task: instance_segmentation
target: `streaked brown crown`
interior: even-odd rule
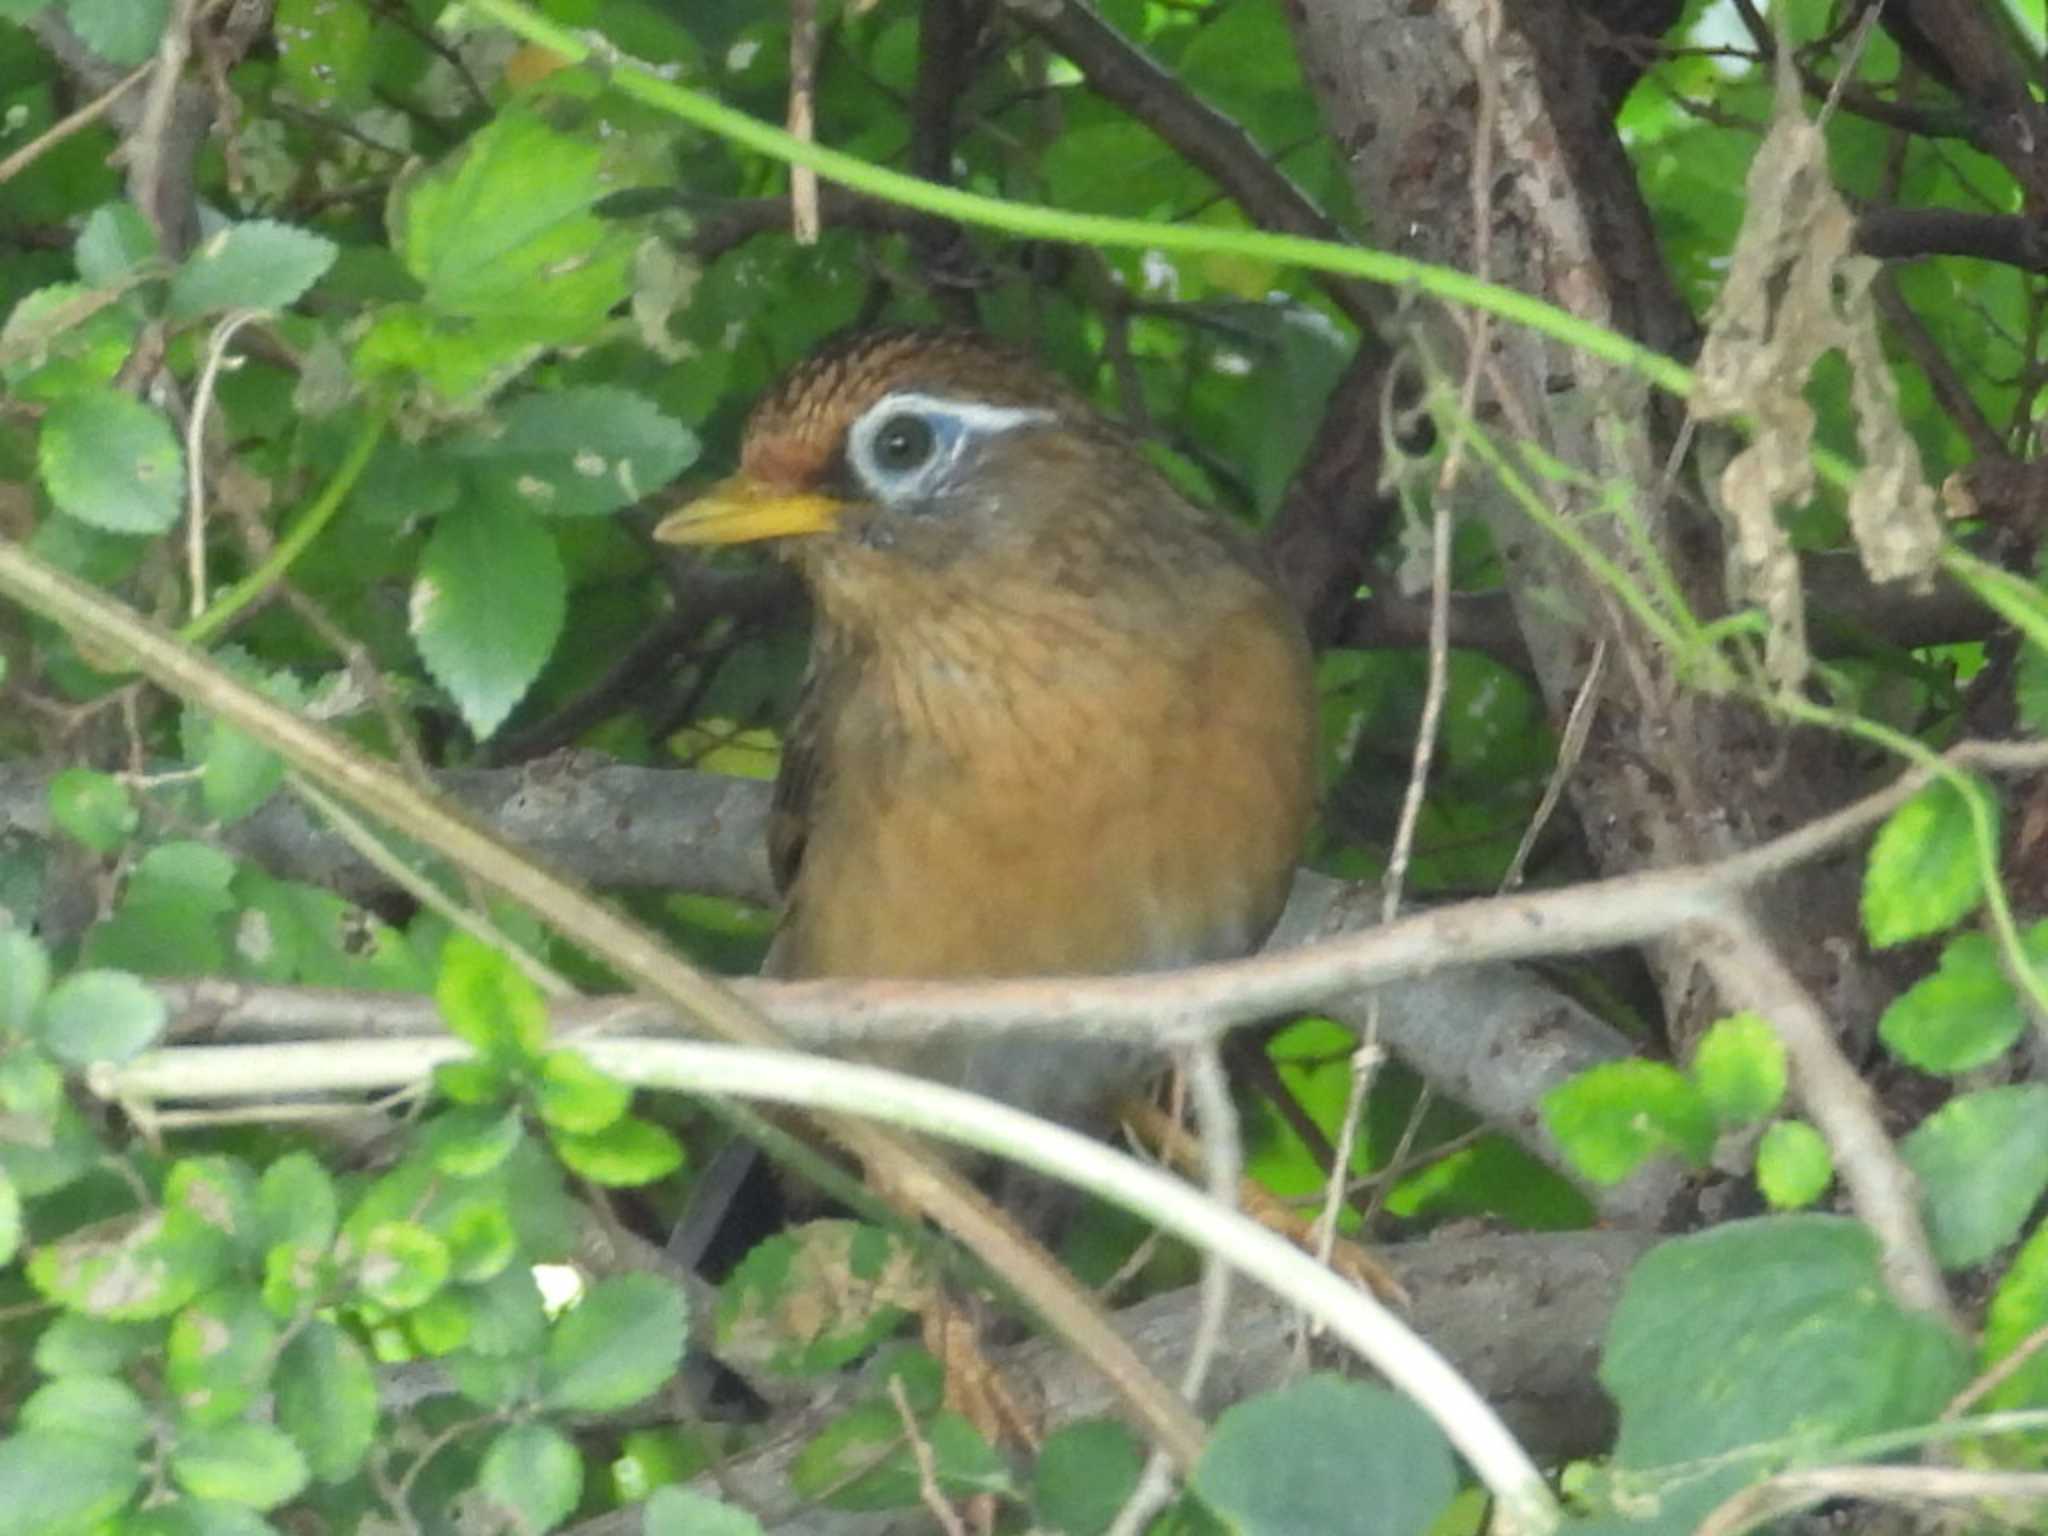
[[[742,471],[762,483],[794,489],[818,487],[830,479],[849,428],[875,401],[896,390],[913,390],[1000,405],[1039,406],[1067,413],[1088,411],[1077,395],[1023,354],[993,339],[967,332],[888,328],[847,333],[829,341],[790,371],[757,404],[749,417],[742,446]]]

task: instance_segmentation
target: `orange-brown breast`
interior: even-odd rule
[[[821,772],[808,813],[804,850],[770,968],[784,976],[961,977],[1149,970],[1245,953],[1260,943],[1283,905],[1312,809],[1314,723],[1306,646],[1277,593],[1244,569],[1215,570],[1171,634],[1104,627],[1083,603],[1064,608],[1048,595],[1030,616],[964,604],[920,620],[912,604],[819,727]],[[1066,1119],[1083,1119],[1118,1088],[1115,1052],[1055,1058],[1014,1041],[904,1056],[900,1064]]]

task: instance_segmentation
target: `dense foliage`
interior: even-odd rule
[[[1408,899],[1445,900],[1641,873],[1617,857],[1587,781],[1661,781],[1671,765],[1591,743],[1547,675],[1537,630],[1613,622],[1671,672],[1647,690],[1674,719],[1726,710],[1749,738],[1827,742],[1854,825],[1727,886],[1763,887],[1796,864],[1839,886],[1849,918],[1820,934],[1764,932],[1797,976],[1775,995],[1831,1028],[1801,1036],[1677,917],[1620,936],[1658,942],[1649,965],[1579,929],[1517,983],[1544,989],[1569,1039],[1553,1071],[1437,1080],[1432,1057],[1375,1069],[1356,1096],[1360,1007],[1291,1017],[1233,1037],[1247,1168],[1278,1203],[1317,1204],[1339,1157],[1343,1232],[1421,1249],[1463,1217],[1521,1234],[1624,1223],[1618,1190],[1683,1170],[1516,1430],[1599,1383],[1617,1414],[1557,1432],[1565,1516],[1585,1530],[1726,1531],[1827,1496],[1949,1498],[1977,1528],[2039,1528],[2048,1440],[2048,926],[2039,905],[2048,610],[2034,567],[2048,141],[2010,135],[2042,110],[2039,13],[1960,5],[1994,39],[2020,93],[1992,103],[1921,25],[1796,3],[1771,19],[1808,44],[1789,87],[1747,6],[1688,6],[1639,38],[1615,15],[1585,26],[1701,379],[1612,344],[1613,313],[1527,323],[1644,391],[1638,415],[1567,402],[1564,364],[1540,408],[1673,445],[1682,487],[1554,456],[1556,437],[1462,393],[1439,316],[1506,304],[1448,267],[1372,268],[1363,248],[1430,252],[1422,220],[1366,206],[1313,1],[0,0],[0,1534],[254,1536],[267,1530],[544,1532],[629,1508],[650,1534],[872,1528],[861,1511],[949,1513],[1076,1535],[1107,1530],[1139,1482],[1146,1441],[1099,1405],[1043,1427],[1027,1450],[950,1396],[940,1363],[903,1325],[943,1285],[1000,1289],[875,1203],[760,1237],[714,1288],[662,1247],[714,1153],[734,1133],[686,1087],[564,1021],[585,995],[647,986],[637,962],[571,911],[574,892],[523,886],[375,787],[369,759],[464,797],[708,970],[744,973],[774,921],[755,850],[761,805],[707,777],[772,778],[804,652],[794,583],[765,561],[662,551],[655,517],[703,475],[723,471],[747,408],[773,377],[832,331],[876,321],[979,326],[1027,348],[1137,433],[1195,499],[1238,519],[1273,551],[1319,645],[1325,808],[1307,860],[1365,907],[1390,867]],[[1444,1533],[1480,1528],[1485,1484],[1531,1529],[1561,1516],[1488,1470],[1463,1489],[1439,1408],[1333,1373],[1249,1397],[1214,1418],[1157,1530]],[[1745,392],[1696,440],[1646,396],[1694,389],[1703,413],[1758,225],[1838,209],[1863,249],[1779,311]],[[1199,1247],[1150,1245],[1142,1222],[1098,1207],[1062,1260],[1120,1302],[1186,1285]],[[1483,480],[1576,564],[1598,603],[1545,587],[1466,499]],[[848,1377],[792,1455],[771,1463],[780,1503],[700,1475],[767,1456],[776,1421],[811,1386]],[[647,848],[656,799],[676,793],[751,835]],[[1731,818],[1787,841],[1812,822],[1745,766]],[[792,196],[792,50],[817,141],[849,159]],[[1672,546],[1738,549],[1725,604],[1679,569]],[[1431,662],[1432,517],[1447,557],[1449,646]],[[1409,847],[1399,813],[1419,728],[1436,754]],[[1914,586],[1880,586],[1843,567],[1924,545]],[[1797,160],[1793,132],[1840,81],[1817,166]],[[1921,1487],[1797,1475],[1912,1461]],[[1498,119],[1504,178],[1545,147]],[[710,1400],[686,1351],[712,1351],[731,1376]],[[1671,544],[1640,501],[1697,515]],[[1774,208],[1752,168],[1801,173]],[[1686,862],[1736,856],[1680,827]]]

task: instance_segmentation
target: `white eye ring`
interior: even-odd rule
[[[1041,408],[1011,407],[937,396],[914,391],[898,391],[878,399],[854,424],[848,434],[847,454],[851,468],[866,487],[884,501],[912,499],[928,493],[954,466],[969,442],[1053,419],[1054,412]],[[903,469],[885,466],[877,453],[883,431],[905,415],[919,421],[931,433],[932,449],[919,464]]]

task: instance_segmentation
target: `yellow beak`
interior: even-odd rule
[[[699,498],[665,517],[653,530],[657,540],[679,544],[729,544],[830,532],[836,527],[844,504],[828,496],[791,492],[765,485],[740,474],[719,483]]]

